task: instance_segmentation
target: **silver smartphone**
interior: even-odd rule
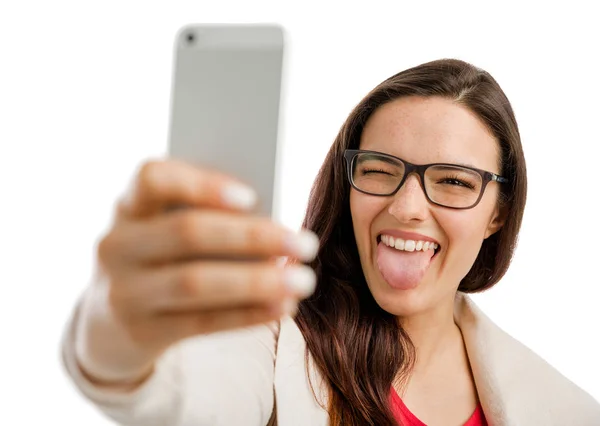
[[[259,193],[259,212],[269,216],[273,215],[273,206],[279,127],[284,47],[284,29],[276,25],[217,24],[188,25],[177,32],[174,49],[174,65],[172,77],[169,138],[169,156],[233,175],[250,185]]]

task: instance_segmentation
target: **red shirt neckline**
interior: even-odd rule
[[[428,426],[417,418],[406,406],[394,388],[392,388],[391,396],[392,404],[392,410],[396,419],[401,422],[401,424],[408,426]],[[488,426],[480,403],[478,404],[475,410],[469,419],[464,424],[464,426]]]

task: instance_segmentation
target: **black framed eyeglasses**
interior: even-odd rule
[[[400,189],[410,174],[415,173],[419,174],[421,186],[427,198],[431,203],[445,207],[456,209],[469,209],[475,207],[480,201],[489,182],[507,183],[508,179],[487,171],[453,164],[439,163],[420,165],[412,164],[397,157],[376,151],[347,149],[344,154],[347,168],[348,178],[353,188],[362,193],[378,196],[392,196]]]

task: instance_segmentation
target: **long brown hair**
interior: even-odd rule
[[[516,120],[511,105],[499,85],[489,73],[461,60],[445,59],[426,63],[401,72],[385,80],[369,93],[353,110],[341,128],[320,170],[312,188],[303,226],[319,235],[321,246],[317,257],[312,264],[317,274],[318,284],[315,293],[300,304],[296,321],[307,343],[306,359],[312,361],[325,380],[328,398],[326,404],[332,425],[375,425],[379,426],[396,425],[389,403],[392,383],[397,377],[406,380],[413,368],[415,348],[395,317],[379,307],[369,291],[362,271],[352,225],[349,203],[350,187],[346,177],[343,154],[345,149],[358,148],[362,132],[366,122],[376,109],[390,101],[407,96],[437,96],[451,99],[468,108],[484,122],[500,144],[500,173],[509,179],[509,183],[502,186],[499,202],[507,213],[506,221],[501,230],[485,240],[474,265],[458,286],[461,292],[478,292],[490,288],[502,278],[511,262],[522,220],[526,197],[526,167]]]

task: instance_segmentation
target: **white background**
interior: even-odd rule
[[[339,127],[353,106],[377,83],[400,70],[440,57],[465,59],[489,71],[503,87],[516,110],[529,169],[529,197],[519,248],[513,265],[505,279],[490,292],[475,298],[492,319],[514,336],[523,341],[596,398],[600,400],[600,379],[598,242],[600,238],[598,199],[600,194],[598,116],[598,57],[599,27],[591,6],[575,1],[512,6],[507,2],[378,2],[274,1],[270,2],[230,1],[2,1],[0,9],[0,295],[0,425],[52,424],[97,426],[110,424],[76,394],[59,365],[59,338],[74,301],[87,282],[92,266],[94,244],[109,223],[112,204],[141,160],[165,154],[173,36],[182,24],[202,22],[277,22],[285,25],[289,33],[287,83],[284,115],[280,218],[286,224],[296,229],[301,222],[310,185]]]

